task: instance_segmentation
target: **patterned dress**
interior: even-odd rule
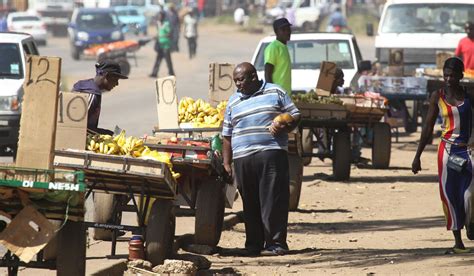
[[[462,103],[456,106],[451,105],[447,102],[444,90],[441,88],[438,105],[443,121],[443,126],[442,139],[439,145],[438,152],[438,169],[440,194],[446,219],[447,227],[448,230],[460,230],[464,226],[474,222],[472,207],[474,190],[473,164],[470,152],[467,146],[471,133],[471,104],[467,95]],[[450,154],[455,154],[468,160],[466,167],[462,172],[458,172],[452,169],[447,167],[448,158]]]

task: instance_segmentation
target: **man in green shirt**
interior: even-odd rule
[[[291,25],[286,18],[281,18],[273,21],[273,28],[277,38],[267,46],[264,53],[265,67],[265,78],[266,82],[277,84],[281,86],[288,94],[291,94],[291,61],[288,49],[286,44],[290,40],[291,34]]]
[[[171,44],[171,30],[169,21],[166,19],[166,15],[163,11],[158,14],[159,25],[157,40],[155,43],[155,50],[157,54],[156,60],[150,77],[156,78],[157,76],[162,59],[164,58],[167,64],[169,75],[175,75],[171,58],[171,50],[170,52]]]

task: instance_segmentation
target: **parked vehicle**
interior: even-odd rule
[[[24,12],[14,12],[8,14],[7,19],[7,27],[9,31],[14,32],[22,32],[26,33],[31,34],[36,41],[40,45],[47,45],[47,30],[46,26],[44,22],[38,15],[34,13]]]
[[[163,6],[169,1],[163,0],[118,0],[120,1],[114,0],[83,0],[84,7],[112,8],[116,6],[132,6],[136,8],[144,14],[149,22],[162,10],[162,6]]]
[[[33,10],[41,16],[45,23],[48,31],[49,31],[55,36],[67,36],[67,27],[73,11],[75,4],[75,0],[28,0],[28,6],[29,10]]]
[[[0,33],[0,53],[2,53],[2,58],[0,58],[0,87],[3,87],[0,91],[0,147],[2,151],[8,150],[14,153],[16,152],[19,133],[19,127],[21,111],[21,104],[23,96],[23,85],[26,73],[26,55],[39,55],[34,39],[30,34],[10,32],[8,33]]]
[[[132,6],[115,6],[114,9],[116,12],[121,23],[125,24],[124,31],[125,33],[132,32],[136,34],[140,33],[147,36],[147,20],[145,16],[142,11]]]
[[[371,65],[370,61],[363,61],[360,51],[355,38],[352,34],[326,33],[303,33],[299,34],[292,34],[291,39],[287,44],[292,62],[292,89],[293,93],[305,93],[316,88],[318,78],[322,61],[330,61],[334,62],[344,71],[345,79],[344,87],[349,88],[351,84],[355,85],[360,71],[369,70]],[[264,79],[264,50],[269,43],[277,38],[274,36],[269,36],[262,39],[259,43],[252,59],[252,62],[256,68],[260,78]]]
[[[78,8],[73,13],[68,29],[69,38],[71,43],[71,55],[73,59],[78,60],[83,50],[94,45],[120,41],[124,40],[124,35],[122,29],[125,25],[120,22],[116,13],[113,9],[97,8]]]

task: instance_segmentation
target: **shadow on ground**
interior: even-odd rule
[[[342,182],[350,184],[356,183],[373,184],[382,184],[400,182],[411,183],[409,182],[428,183],[438,183],[438,175],[432,174],[427,175],[409,175],[387,176],[351,176],[349,180]],[[318,180],[333,182],[341,182],[334,180],[333,176],[328,174],[322,173],[316,173],[312,175],[307,175],[303,176],[303,181],[308,182]]]

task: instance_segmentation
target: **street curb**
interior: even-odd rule
[[[239,211],[239,212],[228,215],[224,217],[223,223],[222,230],[229,230],[234,226],[239,223],[243,222],[243,211]]]

